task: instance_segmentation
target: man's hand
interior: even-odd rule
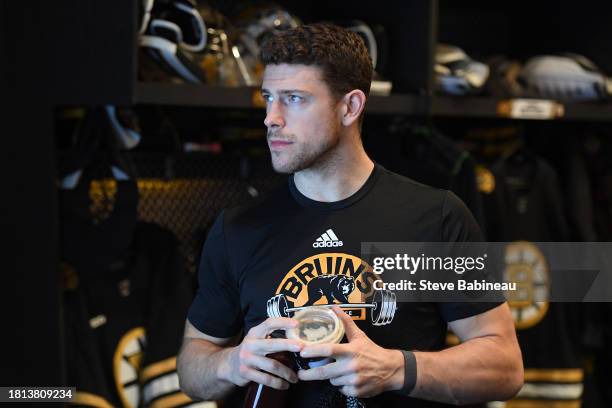
[[[267,336],[277,329],[281,330],[296,327],[298,323],[296,320],[288,318],[269,318],[262,323],[250,329],[240,345],[227,350],[228,355],[227,364],[219,368],[219,377],[239,386],[244,386],[252,381],[280,390],[289,388],[288,382],[296,383],[299,379],[293,370],[279,362],[265,356],[271,353],[284,351],[299,352],[305,344],[297,340],[285,339],[272,339]]]
[[[344,324],[346,336],[349,342],[344,344],[322,344],[305,346],[300,353],[302,357],[333,357],[336,361],[320,367],[299,371],[298,375],[301,380],[320,380],[329,379],[332,384],[339,387],[341,392],[347,396],[360,397],[371,397],[387,391],[400,389],[403,385],[404,377],[404,361],[403,354],[398,350],[391,350],[380,347],[367,337],[365,333],[357,327],[351,318],[338,307],[334,305],[333,310],[337,314]]]

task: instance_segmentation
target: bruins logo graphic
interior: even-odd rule
[[[144,347],[146,342],[145,331],[143,327],[138,327],[129,331],[121,338],[114,354],[113,363],[114,376],[118,393],[124,407],[137,407],[140,397],[140,390],[138,380],[138,374],[140,370],[142,361]]]
[[[390,323],[395,315],[396,307],[396,295],[390,291],[375,290],[373,283],[381,278],[373,272],[372,267],[358,257],[343,253],[323,253],[304,259],[289,271],[278,286],[274,296],[267,301],[267,313],[269,317],[286,317],[303,308],[315,305],[339,305],[354,320],[365,320],[369,309],[372,325],[385,325]]]
[[[352,276],[324,275],[322,276],[318,276],[307,283],[307,287],[308,299],[304,306],[311,306],[325,295],[328,304],[336,303],[333,301],[338,301],[338,303],[349,303],[348,297],[355,287],[354,279]]]
[[[517,329],[526,329],[539,323],[547,313],[549,305],[548,299],[549,281],[548,267],[545,257],[535,244],[525,241],[517,241],[507,245],[505,257],[506,261],[505,281],[517,283],[517,290],[508,294],[508,302],[512,312]]]

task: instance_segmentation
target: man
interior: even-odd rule
[[[356,34],[333,26],[316,24],[285,31],[269,39],[262,48],[262,60],[266,65],[261,92],[267,104],[265,122],[274,170],[290,174],[289,183],[256,203],[224,211],[214,224],[205,243],[199,274],[199,290],[190,310],[178,366],[182,390],[194,398],[219,399],[252,381],[278,389],[291,388],[291,407],[342,406],[355,401],[364,406],[436,406],[432,401],[459,404],[511,398],[522,385],[522,362],[507,304],[400,303],[390,325],[374,325],[368,313],[352,310],[353,318],[334,305],[334,310],[345,324],[347,344],[307,346],[296,340],[269,337],[271,332],[296,326],[296,321],[287,317],[267,318],[268,300],[275,299],[271,307],[297,307],[307,304],[313,292],[324,294],[317,303],[340,303],[322,276],[336,275],[350,293],[344,293],[349,303],[366,303],[372,294],[372,274],[360,268],[360,243],[370,241],[481,241],[477,224],[462,202],[450,192],[428,187],[390,172],[372,162],[364,151],[359,133],[372,75],[372,64],[363,43]],[[303,357],[329,356],[336,361],[325,366],[295,372],[265,356],[276,351],[300,352]],[[457,346],[443,350],[447,324],[463,342]]]

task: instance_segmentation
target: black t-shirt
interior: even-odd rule
[[[307,303],[309,298],[309,284],[325,284],[319,275],[343,275],[344,283],[349,280],[353,289],[345,300],[338,294],[329,297],[343,303],[364,303],[372,293],[372,277],[360,267],[361,242],[431,242],[482,241],[480,230],[468,209],[452,192],[423,185],[376,165],[372,173],[363,186],[352,196],[338,202],[317,202],[299,193],[290,176],[289,183],[254,203],[224,211],[217,219],[205,243],[199,271],[199,288],[187,318],[197,329],[211,336],[227,338],[261,323],[267,318],[268,300],[281,294],[288,307],[298,307]],[[447,323],[486,311],[497,305],[493,303],[413,303],[399,303],[391,323],[373,326],[368,311],[353,313],[355,322],[374,342],[383,347],[416,350],[438,350],[444,347]],[[293,406],[317,406],[317,396],[329,382],[301,382],[291,388],[298,397]],[[413,406],[437,406],[429,402],[413,400],[393,393],[385,393],[378,397],[365,400],[367,406],[403,406],[410,401]]]
[[[425,133],[404,129],[384,135],[384,141],[373,137],[367,140],[367,150],[375,160],[393,172],[403,175],[421,183],[434,187],[451,190],[465,203],[482,229],[485,229],[482,204],[476,182],[475,167],[476,163],[468,153],[460,148],[450,139],[436,130],[428,129]],[[396,148],[389,148],[390,144]]]

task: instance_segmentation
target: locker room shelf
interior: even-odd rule
[[[612,104],[609,103],[605,104],[590,103],[590,104],[565,104],[566,115],[566,119],[590,121],[612,121]]]
[[[432,100],[432,104],[431,111],[433,116],[444,117],[467,118],[498,118],[503,117],[498,114],[498,106],[501,100],[497,98],[485,97],[457,97],[435,96]],[[612,103],[564,103],[563,107],[564,115],[553,120],[597,121],[612,121]]]
[[[217,107],[224,108],[232,108],[251,109],[256,108],[252,100],[255,89],[248,87],[226,87],[188,84],[177,84],[147,83],[139,82],[135,84],[134,101],[135,104],[151,104],[185,106]]]
[[[258,88],[248,87],[226,87],[203,85],[147,83],[139,82],[135,84],[134,104],[150,104],[215,108],[228,108],[252,110],[263,109],[257,100]],[[431,99],[431,115],[438,117],[471,118],[500,118],[497,109],[501,99],[488,97],[456,97],[436,96]],[[370,96],[365,112],[372,114],[381,115],[425,115],[427,111],[427,99],[418,95],[406,94],[393,94],[389,96]],[[563,116],[554,120],[601,121],[612,121],[612,104],[608,103],[563,103],[564,112]]]
[[[257,109],[263,108],[256,100],[258,93],[258,88],[246,87],[226,87],[188,84],[166,84],[137,82],[135,86],[133,104],[148,104],[218,108]],[[426,113],[426,104],[423,98],[415,95],[405,94],[395,94],[388,96],[370,96],[365,112],[372,114],[389,114],[420,115]]]

